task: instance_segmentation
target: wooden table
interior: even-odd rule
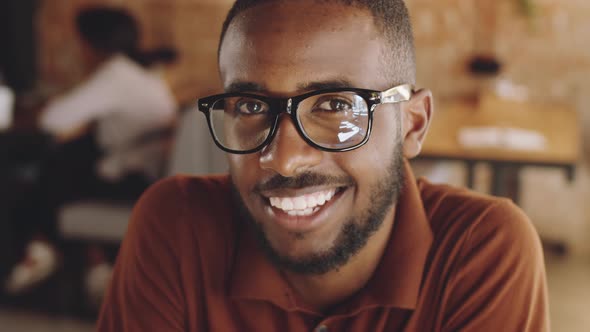
[[[488,163],[492,169],[492,180],[491,193],[500,196],[507,196],[517,202],[519,193],[518,172],[523,166],[533,166],[556,167],[564,169],[567,173],[569,181],[573,179],[576,164],[580,156],[580,130],[576,110],[566,105],[548,105],[519,102],[502,101],[492,96],[484,96],[478,103],[462,101],[450,101],[435,109],[434,117],[420,156],[421,159],[463,161],[467,167],[466,183],[472,189],[474,180],[474,168],[477,163]],[[461,145],[458,138],[461,128],[470,127],[491,127],[517,128],[535,131],[545,136],[546,144],[544,150],[532,151],[514,150],[503,148],[469,148]]]

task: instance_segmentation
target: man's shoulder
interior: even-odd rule
[[[181,222],[196,225],[202,224],[202,222],[213,218],[218,219],[229,218],[227,211],[231,211],[232,204],[229,177],[225,175],[195,176],[187,175],[176,175],[161,180],[150,186],[138,201],[134,210],[134,219],[150,219],[154,222],[163,222],[168,224]]]
[[[437,308],[443,318],[444,330],[454,331],[462,329],[469,324],[471,330],[486,330],[491,326],[497,326],[496,330],[505,330],[504,326],[520,326],[525,323],[535,325],[531,330],[540,331],[546,322],[546,295],[543,254],[540,240],[531,222],[521,209],[508,199],[474,193],[468,190],[445,185],[435,185],[422,180],[418,182],[425,210],[430,222],[434,238],[430,253],[425,297],[442,299]]]
[[[235,244],[231,239],[237,236],[237,225],[233,216],[234,212],[231,196],[229,176],[197,176],[177,175],[159,181],[150,187],[142,196],[135,206],[126,237],[127,241],[147,242],[160,247],[173,248],[177,256],[192,260],[201,259],[205,265],[205,257],[217,258],[231,255]]]
[[[194,199],[201,199],[197,203],[210,200],[214,200],[220,196],[228,196],[230,193],[230,181],[228,175],[216,175],[198,176],[179,174],[162,179],[150,186],[142,196],[141,200],[156,203],[177,205],[189,200],[195,203]]]
[[[536,247],[538,242],[538,236],[530,220],[523,211],[510,200],[505,198],[500,198],[478,193],[462,188],[458,188],[447,185],[432,184],[421,178],[418,182],[425,210],[431,225],[435,238],[451,238],[458,243],[467,241],[474,245],[483,241],[492,241],[500,246],[506,246],[518,243],[531,247]]]
[[[484,194],[478,193],[468,189],[445,184],[434,184],[423,178],[419,178],[417,182],[423,204],[429,220],[441,213],[449,211],[456,211],[457,209],[468,210],[472,213],[482,213],[491,206],[499,204],[504,199]]]

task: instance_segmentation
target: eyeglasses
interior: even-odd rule
[[[378,104],[397,103],[410,100],[413,92],[413,85],[404,84],[382,92],[372,90],[352,88],[344,88],[319,90],[288,98],[276,98],[247,93],[231,93],[214,95],[198,100],[198,108],[206,116],[211,133],[217,146],[228,153],[239,154],[247,154],[257,152],[270,143],[276,134],[280,115],[285,112],[290,116],[301,137],[310,145],[322,151],[335,152],[345,152],[361,147],[368,141],[372,128],[373,112]]]

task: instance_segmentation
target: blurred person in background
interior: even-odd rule
[[[60,259],[56,226],[56,210],[65,203],[86,198],[103,198],[119,200],[134,200],[158,177],[167,156],[167,140],[161,139],[175,121],[177,104],[166,82],[152,69],[155,64],[173,62],[176,58],[176,50],[164,47],[147,53],[139,48],[140,33],[137,22],[129,13],[121,9],[100,7],[82,9],[76,16],[76,28],[80,38],[83,56],[89,71],[88,78],[67,93],[50,101],[40,115],[39,127],[53,136],[57,146],[41,165],[38,184],[35,188],[15,211],[16,233],[22,236],[23,250],[22,258],[14,267],[5,282],[5,291],[14,294],[21,293],[51,276],[57,269]],[[107,276],[110,272],[101,251],[95,248],[89,251],[90,270]]]

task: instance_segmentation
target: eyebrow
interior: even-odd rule
[[[341,79],[336,79],[334,80],[322,81],[303,83],[298,84],[297,87],[298,92],[306,92],[311,91],[328,89],[349,88],[353,87],[349,80]],[[225,93],[248,92],[261,93],[268,92],[268,89],[263,85],[258,83],[250,82],[243,82],[239,81],[231,84],[225,88]]]
[[[242,82],[238,81],[231,84],[225,88],[225,92],[227,93],[246,92],[263,92],[267,90],[264,86],[257,83],[251,82]]]
[[[299,83],[297,87],[299,91],[306,91],[321,90],[328,89],[347,88],[351,88],[354,86],[348,80],[342,79],[335,79],[337,80],[322,81],[316,82],[312,82],[300,84]]]

